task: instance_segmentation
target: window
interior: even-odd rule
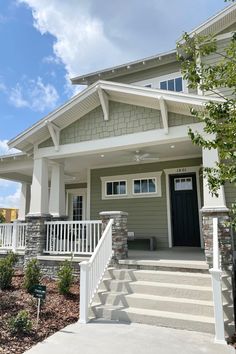
[[[154,193],[156,193],[156,178],[150,178],[146,179],[145,178],[141,179],[137,179],[133,180],[133,193],[136,194]]]
[[[77,196],[73,195],[72,204],[73,202],[73,221],[81,221],[83,218],[83,196]]]
[[[102,200],[111,199],[121,199],[134,198],[157,197],[161,197],[161,176],[162,172],[158,171],[156,172],[152,172],[131,174],[111,176],[107,176],[101,177],[101,190]]]
[[[122,195],[126,195],[126,181],[124,180],[122,181],[112,181],[106,182],[106,196]]]
[[[181,92],[183,91],[183,82],[182,77],[178,77],[173,79],[162,81],[160,83],[160,89],[172,91]]]
[[[193,189],[192,182],[192,177],[187,177],[185,178],[175,178],[174,181],[175,191],[187,190],[191,190]]]
[[[144,87],[149,88],[153,87],[152,86],[151,82],[150,84],[145,84]]]

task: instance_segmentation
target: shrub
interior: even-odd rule
[[[16,254],[11,251],[7,254],[7,257],[6,258],[9,263],[13,266],[15,266],[16,262],[17,264],[18,258],[17,254]]]
[[[27,311],[23,310],[21,310],[18,314],[10,319],[8,323],[10,331],[14,334],[26,334],[30,332],[32,328],[32,322],[29,317],[29,313]]]
[[[14,265],[17,259],[17,256],[12,253],[9,253],[5,258],[0,260],[0,289],[3,290],[7,289],[11,286],[12,280],[13,274],[14,276]]]
[[[64,295],[69,293],[70,292],[70,288],[72,284],[74,279],[73,274],[73,268],[71,264],[72,263],[67,260],[65,260],[63,265],[60,269],[57,274],[59,279],[58,284],[59,293]]]
[[[36,259],[33,259],[29,261],[26,267],[24,279],[24,287],[27,291],[28,293],[32,293],[33,289],[34,286],[40,283],[41,277],[41,273],[40,268]]]

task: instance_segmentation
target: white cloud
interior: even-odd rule
[[[4,94],[7,90],[7,89],[6,85],[2,82],[0,82],[0,92],[4,92]]]
[[[59,58],[55,56],[50,55],[45,57],[42,59],[43,64],[44,63],[51,64],[60,64],[60,60]]]
[[[73,0],[67,1],[49,0],[18,0],[19,3],[27,4],[32,10],[35,27],[39,30],[41,34],[50,33],[56,39],[53,48],[54,54],[64,65],[67,73],[66,78],[71,77],[88,72],[93,68],[95,69],[109,66],[112,61],[118,63],[124,59],[125,53],[109,39],[105,33],[102,20],[90,14],[90,1],[81,1]]]
[[[9,149],[8,144],[7,146],[8,140],[4,139],[6,140],[0,140],[0,156],[3,155],[13,154],[21,151],[18,150],[16,149]]]
[[[36,111],[42,112],[46,110],[55,108],[57,104],[59,96],[56,89],[53,85],[49,84],[44,84],[41,77],[38,77],[37,80],[31,80],[24,78],[24,83],[17,83],[15,87],[9,90],[9,102],[13,105],[18,108],[22,108],[26,107]]]
[[[14,185],[12,185],[12,189],[16,188],[16,190],[9,194],[4,196],[0,196],[0,207],[9,207],[19,208],[20,198],[21,188],[19,184],[12,182],[9,182],[13,184],[14,183]],[[5,180],[0,180],[0,187],[2,182],[3,181]]]

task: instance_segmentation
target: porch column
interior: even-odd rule
[[[45,158],[34,159],[33,177],[31,191],[31,197],[30,210],[29,215],[32,216],[44,216],[49,214],[48,195],[48,160]]]
[[[48,199],[48,160],[45,158],[34,159],[33,177],[31,190],[31,194],[30,211],[26,218],[27,223],[26,232],[25,262],[25,266],[29,260],[33,258],[37,258],[37,256],[42,254],[45,247],[46,232],[46,228],[45,221],[52,219],[49,214]]]
[[[30,188],[31,188],[30,184],[26,183],[22,183],[21,186],[20,203],[18,216],[18,220],[20,221],[24,221],[26,216],[26,213],[27,215],[29,211],[30,199]]]
[[[65,217],[66,214],[65,209],[65,192],[64,171],[64,166],[60,164],[55,164],[52,166],[51,185],[50,193],[49,206],[49,211],[51,215],[55,218],[58,218]]]
[[[103,230],[104,230],[110,219],[114,219],[114,222],[112,226],[112,248],[114,253],[113,256],[113,262],[116,263],[121,259],[125,259],[128,258],[128,254],[127,233],[127,220],[128,214],[127,212],[117,211],[104,211],[99,213],[100,216],[102,220],[103,226]]]
[[[207,181],[207,177],[203,177],[203,194],[204,204],[202,209],[203,231],[204,240],[205,246],[205,255],[208,263],[212,268],[213,256],[213,218],[218,217],[219,235],[218,233],[219,241],[220,253],[222,269],[231,269],[232,265],[232,250],[231,233],[230,228],[225,225],[225,222],[229,221],[229,217],[228,208],[226,207],[224,189],[222,185],[218,192],[218,197],[211,194]],[[218,151],[213,149],[209,150],[204,148],[202,153],[203,159],[203,167],[214,167],[219,158],[218,157]]]

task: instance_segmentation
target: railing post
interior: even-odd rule
[[[79,322],[84,324],[88,322],[88,312],[89,292],[89,263],[86,261],[80,263],[80,315]]]
[[[225,338],[224,325],[224,317],[222,297],[222,289],[221,280],[222,272],[220,268],[219,257],[218,233],[218,219],[213,217],[213,268],[210,269],[212,279],[213,297],[214,304],[215,326],[215,343],[226,344]]]
[[[14,221],[13,223],[12,238],[12,250],[15,254],[16,253],[17,247],[17,235],[18,237],[17,232],[17,221]]]

